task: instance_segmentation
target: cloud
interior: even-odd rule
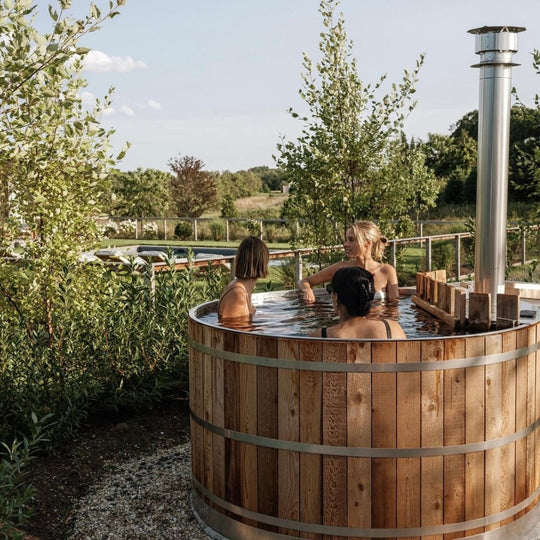
[[[85,105],[94,105],[96,100],[95,95],[92,93],[87,91],[83,91],[80,95],[81,100],[84,106]]]
[[[128,73],[137,69],[143,69],[147,67],[143,61],[135,60],[130,56],[121,57],[119,56],[110,56],[103,52],[98,50],[92,50],[84,57],[84,69],[89,72],[99,73],[110,72]]]
[[[120,109],[121,113],[127,116],[134,116],[135,114],[133,110],[129,107],[124,105]]]
[[[161,104],[151,99],[147,100],[147,105],[151,108],[157,110],[161,109]]]
[[[109,108],[104,109],[102,113],[104,116],[108,116],[112,115],[116,113],[115,109],[113,107],[109,107]]]

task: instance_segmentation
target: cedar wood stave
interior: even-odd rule
[[[451,525],[506,512],[532,496],[540,487],[540,429],[500,446],[486,450],[445,455],[409,457],[348,457],[263,447],[251,442],[237,441],[205,428],[196,417],[223,429],[276,440],[356,448],[417,448],[468,444],[505,437],[524,430],[540,417],[540,354],[537,350],[525,356],[485,366],[472,365],[458,369],[381,373],[335,373],[250,365],[206,354],[190,346],[190,402],[192,413],[192,453],[194,481],[219,499],[210,500],[201,489],[197,492],[203,501],[218,512],[249,527],[277,535],[314,539],[347,538],[361,539],[373,536],[335,535],[331,527],[358,529],[401,529]],[[496,333],[425,340],[356,342],[259,336],[208,327],[193,318],[190,322],[190,340],[221,350],[255,356],[316,362],[385,363],[440,361],[506,352],[538,344],[540,323]],[[459,531],[401,536],[391,535],[387,537],[447,540],[495,530],[520,517],[533,508],[537,497],[524,509],[496,522]],[[293,522],[330,527],[329,533],[299,530],[289,526]],[[283,520],[265,525],[237,508]],[[235,506],[223,508],[221,500]]]

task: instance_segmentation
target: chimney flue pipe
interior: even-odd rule
[[[506,237],[508,182],[509,138],[511,99],[511,68],[520,64],[512,63],[512,56],[517,50],[517,34],[526,29],[522,27],[506,26],[486,26],[468,31],[475,36],[475,52],[480,55],[480,63],[471,66],[480,69],[480,83],[478,125],[478,152],[477,175],[476,219],[475,266],[475,292],[491,293],[491,321],[496,323],[497,294],[504,292],[505,267],[506,263]]]

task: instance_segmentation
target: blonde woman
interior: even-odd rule
[[[387,239],[381,233],[378,227],[370,221],[359,221],[348,228],[345,235],[344,248],[348,260],[336,263],[311,276],[298,281],[298,288],[303,292],[304,298],[307,302],[313,302],[315,298],[312,288],[317,285],[330,281],[338,269],[357,266],[366,269],[373,275],[375,291],[375,301],[386,300],[393,301],[399,298],[398,280],[395,268],[391,265],[382,262],[382,258]]]
[[[257,237],[249,236],[242,241],[235,256],[235,277],[225,288],[220,298],[217,310],[219,320],[236,319],[248,319],[256,312],[251,300],[251,296],[258,278],[268,276],[269,251],[265,243]]]

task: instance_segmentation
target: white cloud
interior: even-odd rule
[[[124,105],[120,109],[121,113],[127,116],[134,116],[135,114],[132,108],[129,107]]]
[[[147,103],[150,108],[157,110],[161,109],[161,104],[151,99],[147,100]]]
[[[110,72],[112,71],[121,73],[125,73],[139,69],[143,69],[147,67],[143,61],[135,60],[130,56],[121,57],[119,56],[111,56],[99,50],[93,50],[88,53],[84,59],[84,67],[86,71],[98,73]]]
[[[109,107],[109,108],[104,109],[102,113],[104,116],[108,116],[112,115],[116,113],[115,109],[113,107]]]
[[[83,91],[80,95],[81,100],[84,106],[85,105],[94,105],[96,99],[94,94],[90,92],[86,91]]]

